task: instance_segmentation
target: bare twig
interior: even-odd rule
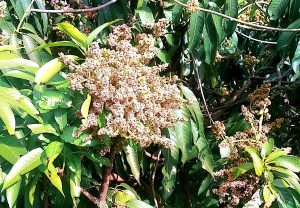
[[[300,32],[300,28],[298,29],[291,29],[277,28],[260,25],[253,23],[248,22],[232,17],[218,12],[200,7],[198,7],[198,10],[201,11],[216,15],[225,18],[243,25],[245,25],[251,28],[256,28],[261,29],[264,31],[269,31],[286,32]],[[183,3],[178,0],[173,0],[177,3],[184,7],[188,8],[188,5]]]
[[[98,207],[100,203],[99,199],[98,199],[91,194],[86,190],[82,188],[80,188],[81,193],[85,196],[94,204]]]
[[[194,70],[196,77],[198,85],[198,90],[200,90],[200,91],[204,105],[211,124],[214,124],[214,121],[210,113],[206,102],[206,98],[205,98],[202,86],[202,82],[197,69],[196,68],[195,59],[193,54],[191,52],[191,55],[194,67]]]
[[[117,1],[118,0],[112,0],[102,5],[96,6],[98,7],[94,7],[83,9],[79,9],[61,10],[54,10],[38,9],[33,9],[29,10],[32,12],[45,13],[77,13],[94,12],[103,9],[109,6]]]
[[[151,179],[152,179],[151,182],[152,193],[155,206],[156,207],[158,207],[158,203],[156,198],[155,185],[154,187],[155,183],[155,178],[156,172],[158,165],[158,164],[160,157],[161,153],[161,149],[160,149],[157,156],[158,160],[156,160],[153,170],[152,176]]]
[[[237,30],[235,32],[242,36],[254,41],[261,43],[270,44],[276,45],[277,43],[278,42],[267,41],[254,38],[247,35]]]
[[[145,150],[144,151],[145,155],[153,160],[158,161],[164,161],[164,158],[159,158],[158,156],[154,156],[154,155],[150,153]]]
[[[108,165],[106,166],[105,171],[102,182],[100,189],[99,200],[101,202],[105,202],[109,186],[111,173],[112,171],[114,161],[116,153],[116,149],[112,146],[109,155],[109,161],[110,161]]]

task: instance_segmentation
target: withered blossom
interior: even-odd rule
[[[0,18],[4,18],[6,15],[6,11],[7,5],[5,1],[0,1]]]
[[[157,50],[154,45],[154,37],[147,34],[138,34],[133,38],[130,27],[124,25],[113,27],[113,31],[109,36],[108,41],[110,49],[100,48],[97,43],[92,43],[88,51],[88,55],[83,63],[79,65],[70,62],[70,60],[65,60],[63,54],[61,57],[73,72],[68,75],[71,88],[81,91],[85,88],[87,89],[92,98],[87,124],[81,127],[81,130],[97,127],[97,115],[105,110],[111,113],[107,121],[107,126],[98,130],[98,135],[107,135],[111,137],[119,137],[132,139],[142,146],[147,146],[152,143],[161,144],[167,147],[171,147],[171,141],[163,136],[161,132],[163,128],[173,127],[177,120],[173,115],[173,111],[180,108],[183,101],[176,83],[176,77],[170,78],[159,76],[159,72],[165,69],[166,65],[150,66],[146,65],[155,57]]]

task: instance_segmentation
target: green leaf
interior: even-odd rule
[[[79,49],[80,49],[79,46],[74,43],[70,41],[56,41],[58,42],[54,42],[41,45],[33,49],[33,51],[40,50],[45,48],[56,47],[73,47]]]
[[[143,25],[148,22],[150,21],[154,21],[154,18],[152,12],[150,8],[146,6],[144,6],[135,11],[141,21],[142,25]]]
[[[205,39],[204,43],[205,55],[205,61],[209,64],[210,64],[214,61],[216,54],[218,46],[218,42],[219,42],[218,38],[218,34],[212,18],[212,15],[208,14],[206,17],[205,22],[204,39]]]
[[[272,151],[274,146],[274,139],[270,138],[272,139],[270,139],[263,144],[262,147],[261,153],[261,157],[264,158],[269,155]]]
[[[16,45],[4,45],[0,46],[0,52],[4,51],[8,51],[15,50],[17,49]]]
[[[164,63],[169,63],[171,62],[171,58],[168,52],[162,49],[161,49],[157,55],[158,58]]]
[[[87,48],[87,46],[86,42],[87,36],[83,33],[81,32],[75,27],[69,23],[67,22],[61,22],[63,23],[58,23],[57,26],[59,29],[70,37],[78,44],[83,48]]]
[[[53,109],[62,108],[70,108],[72,105],[72,101],[70,97],[69,96],[59,92],[51,91],[47,91],[42,94],[40,100],[38,101],[38,105],[43,109],[49,110]]]
[[[31,205],[33,205],[35,192],[36,190],[37,184],[39,180],[40,176],[40,174],[36,174],[38,175],[35,175],[33,179],[30,181],[29,188],[29,201]]]
[[[289,46],[294,39],[297,33],[293,32],[282,32],[279,36],[277,40],[277,49],[278,51],[282,50],[285,51]],[[295,21],[288,26],[287,29],[295,29],[300,28],[300,19],[299,19]]]
[[[64,145],[63,143],[56,141],[49,143],[44,149],[47,157],[47,158],[48,163],[54,163],[52,162],[56,159],[63,149]]]
[[[63,109],[60,108],[60,109],[55,110],[54,115],[55,120],[59,126],[59,128],[62,132],[64,129],[67,125],[67,111]]]
[[[271,153],[270,153],[268,157],[267,157],[265,161],[267,162],[265,163],[268,163],[272,161],[281,156],[286,155],[290,152],[284,151],[275,151]]]
[[[24,59],[17,55],[9,52],[7,51],[3,51],[1,52],[0,53],[0,69],[20,69],[20,70],[29,72],[34,73],[38,71],[39,65],[36,63],[30,60]]]
[[[100,144],[100,141],[96,139],[89,138],[89,136],[87,133],[83,133],[77,137],[75,137],[75,133],[77,132],[78,128],[76,127],[67,127],[63,130],[65,131],[60,135],[61,139],[65,141],[66,142],[73,144],[77,146],[84,147],[89,147],[96,146]]]
[[[98,114],[98,124],[99,128],[103,128],[106,127],[108,119],[110,118],[112,114],[110,114],[112,113],[104,109]]]
[[[281,156],[271,161],[268,162],[272,163],[276,164],[275,165],[284,167],[294,172],[300,173],[300,159],[298,157],[292,156]]]
[[[34,77],[33,75],[17,70],[6,70],[2,69],[3,75],[4,76],[8,77],[12,77],[22,79],[27,80],[31,82],[33,82],[35,78]]]
[[[142,201],[135,199],[131,200],[130,200],[126,202],[126,205],[130,208],[154,208],[154,207]]]
[[[135,179],[140,183],[140,167],[139,162],[137,149],[135,145],[133,144],[128,144],[124,149],[127,161],[130,167],[132,173]]]
[[[273,194],[272,193],[270,189],[269,189],[267,185],[266,184],[263,188],[263,196],[265,203],[266,206],[269,207],[271,206],[273,202],[276,198],[277,197]]]
[[[30,124],[26,126],[31,130],[33,134],[39,134],[46,133],[53,134],[57,136],[59,135],[53,127],[49,124]]]
[[[290,19],[294,21],[295,20],[299,18],[300,10],[300,1],[296,0],[290,0],[289,16]]]
[[[82,105],[81,108],[81,113],[83,117],[83,118],[87,119],[89,111],[89,109],[91,101],[91,96],[88,94],[86,99]]]
[[[83,150],[79,152],[81,154],[85,156],[92,161],[96,162],[97,163],[103,164],[104,165],[108,165],[109,163],[109,159],[102,156],[97,153],[95,153],[89,150]]]
[[[0,137],[0,155],[6,160],[12,164],[16,163],[22,154],[23,155],[27,153],[27,152],[26,148],[23,145],[16,137],[12,136],[9,136],[5,137]]]
[[[14,184],[8,188],[7,187],[6,193],[7,203],[8,203],[10,208],[15,208],[17,207],[16,204],[18,196],[20,191],[21,183],[22,181],[20,180],[18,181]]]
[[[243,174],[254,168],[254,167],[253,163],[247,162],[248,163],[244,163],[232,169],[232,173],[233,179],[236,179]]]
[[[72,199],[80,197],[81,191],[80,183],[81,181],[81,174],[79,174],[71,172],[69,176],[70,182],[69,180],[70,186],[70,192]]]
[[[224,9],[225,11],[225,15],[232,17],[237,18],[238,14],[238,0],[226,0],[225,3]],[[233,21],[229,20],[226,18],[224,18],[222,23],[224,30],[223,34],[224,37],[228,37],[232,35],[232,34],[235,30],[237,23]]]
[[[102,30],[111,25],[121,20],[122,19],[117,19],[110,22],[106,22],[108,23],[103,24],[92,31],[88,36],[86,40],[86,45],[89,46],[92,42],[98,35]]]
[[[14,114],[10,106],[7,102],[0,101],[0,117],[4,123],[6,127],[9,134],[11,135],[15,134],[15,119]]]
[[[246,147],[245,149],[250,155],[253,161],[253,163],[256,175],[261,176],[264,170],[264,164],[261,158],[260,157],[257,149],[253,147]]]
[[[200,11],[194,13],[192,13],[190,17],[189,34],[189,39],[188,48],[190,52],[196,47],[201,37],[204,25],[204,13]]]
[[[131,200],[136,199],[135,195],[130,191],[128,190],[124,190],[122,191],[117,191],[114,195],[114,197],[115,201],[121,204],[125,204],[127,201]]]
[[[288,169],[280,167],[270,167],[269,166],[270,170],[275,171],[279,173],[281,173],[287,176],[287,177],[291,177],[297,179],[299,179],[299,177],[292,171]]]
[[[46,63],[38,70],[36,74],[35,81],[37,84],[49,82],[48,81],[61,70],[65,67],[65,65],[60,58],[56,58]],[[77,56],[67,55],[66,57],[75,59],[74,58]]]
[[[269,5],[267,11],[270,18],[270,20],[276,20],[283,16],[284,12],[285,12],[287,7],[290,0],[272,0]]]
[[[21,175],[23,175],[28,172],[34,169],[43,163],[42,162],[40,158],[40,157],[43,152],[43,149],[39,148],[37,148],[32,150],[20,158],[14,165],[6,177],[3,185],[3,189],[5,189],[9,187],[19,180],[21,179]]]
[[[212,183],[213,181],[213,179],[211,175],[209,175],[205,177],[203,181],[202,181],[198,191],[198,196],[200,195],[206,191],[207,191],[207,190]]]
[[[57,173],[57,170],[53,164],[54,163],[49,163],[48,166],[47,170],[45,170],[45,174],[51,182],[52,184],[53,185],[60,191],[63,196],[64,196],[64,194],[62,188],[62,183],[60,178]]]
[[[291,62],[292,63],[292,67],[295,73],[295,77],[294,75],[293,80],[296,80],[300,75],[300,42],[299,40],[297,47],[293,58]]]
[[[45,35],[47,32],[48,24],[48,20],[47,13],[43,13],[39,14],[41,15],[43,26],[43,31]],[[45,2],[42,0],[37,0],[35,1],[36,3],[38,8],[41,9],[45,10]]]

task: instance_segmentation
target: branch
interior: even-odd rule
[[[118,0],[112,0],[102,5],[96,6],[98,7],[94,7],[83,9],[79,9],[61,10],[54,10],[38,9],[33,9],[29,10],[32,12],[45,13],[77,13],[94,12],[103,9],[109,6],[117,1]]]
[[[254,38],[251,37],[237,30],[235,32],[242,36],[254,41],[267,44],[271,44],[276,45],[277,43],[278,42],[274,42],[262,40]]]
[[[100,203],[100,201],[95,197],[87,191],[85,189],[81,188],[80,189],[81,193],[85,196],[94,204],[98,207]]]
[[[151,179],[152,179],[151,182],[151,187],[154,201],[155,205],[155,207],[158,207],[158,203],[156,198],[155,185],[155,179],[156,171],[158,166],[159,158],[160,160],[161,151],[160,149],[157,156],[158,160],[156,160],[153,170],[152,176]]]
[[[153,160],[158,161],[164,161],[164,158],[161,158],[157,156],[157,157],[153,155],[145,150],[144,151],[145,155]]]
[[[252,23],[241,20],[238,19],[221,13],[211,10],[200,7],[198,7],[198,11],[201,11],[216,15],[230,20],[247,26],[251,28],[256,28],[261,29],[265,31],[269,31],[286,32],[300,32],[300,28],[298,29],[291,29],[277,28],[260,25],[259,25]],[[188,8],[188,5],[183,3],[178,0],[174,0],[175,2],[184,7]]]

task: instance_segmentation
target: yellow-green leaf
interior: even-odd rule
[[[256,175],[261,176],[264,170],[264,164],[261,158],[260,157],[257,149],[253,147],[246,147],[245,149],[250,155],[253,161],[253,163]]]
[[[90,105],[91,101],[91,96],[88,94],[86,99],[82,105],[81,108],[81,113],[84,118],[87,119]]]
[[[14,114],[10,106],[7,102],[1,101],[0,102],[0,117],[5,125],[9,134],[12,135],[15,133],[15,119]]]

